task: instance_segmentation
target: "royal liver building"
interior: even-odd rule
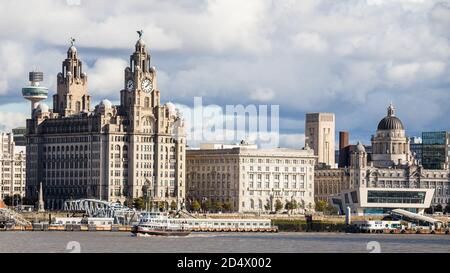
[[[67,57],[62,64],[62,72],[57,75],[57,92],[53,97],[53,110],[41,103],[33,112],[31,119],[27,120],[27,196],[37,199],[39,183],[43,183],[45,205],[47,209],[61,209],[65,200],[71,199],[92,198],[122,203],[133,198],[144,197],[152,203],[169,205],[175,202],[179,208],[184,204],[185,188],[185,151],[186,143],[183,120],[172,103],[160,105],[160,91],[157,86],[157,73],[155,67],[151,66],[151,57],[139,32],[140,36],[135,46],[135,51],[130,57],[129,67],[125,68],[124,79],[124,88],[120,93],[120,105],[113,105],[109,100],[104,100],[92,110],[91,105],[91,98],[88,92],[88,77],[83,71],[83,64],[73,43],[67,53]]]

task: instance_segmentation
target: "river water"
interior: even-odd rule
[[[319,252],[323,253],[356,252],[366,253],[376,251],[387,253],[400,252],[439,252],[450,253],[450,235],[423,235],[363,234],[327,233],[209,233],[194,233],[186,237],[134,237],[130,233],[114,232],[0,232],[0,252],[25,252],[52,253],[77,251],[90,253],[95,252],[143,252],[147,253],[168,252],[194,253],[199,252],[218,252],[233,253],[237,252],[252,253],[297,253]]]

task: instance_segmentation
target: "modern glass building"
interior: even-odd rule
[[[410,150],[414,157],[418,162],[420,164],[421,164],[422,158],[422,138],[420,137],[411,137],[410,140]]]
[[[442,131],[435,132],[422,132],[422,166],[426,169],[444,169],[448,167],[449,160],[450,156],[450,132]]]

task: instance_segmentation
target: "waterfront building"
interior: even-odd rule
[[[62,209],[65,200],[72,199],[90,198],[123,203],[134,198],[143,197],[154,205],[167,206],[175,202],[178,208],[183,207],[185,194],[185,151],[186,143],[183,120],[172,103],[160,104],[160,91],[157,84],[157,70],[151,63],[151,57],[139,31],[139,38],[129,59],[129,65],[124,72],[124,88],[120,92],[120,105],[114,105],[107,99],[102,100],[93,110],[91,97],[88,93],[88,75],[83,71],[84,66],[73,40],[67,52],[67,57],[62,64],[62,70],[57,76],[57,92],[53,96],[53,109],[42,103],[38,104],[27,124],[27,180],[26,195],[37,202],[40,182],[42,182],[45,209]]]
[[[390,104],[387,116],[381,120],[378,125],[376,135],[372,137],[372,152],[359,142],[356,146],[349,145],[348,147],[355,147],[350,149],[350,162],[347,174],[344,167],[341,171],[347,175],[335,175],[332,179],[328,177],[333,170],[315,170],[316,192],[321,192],[320,198],[330,200],[344,213],[346,207],[350,207],[353,213],[360,214],[385,213],[396,208],[406,209],[415,212],[421,213],[432,205],[440,204],[444,205],[450,202],[450,172],[446,170],[429,170],[424,168],[415,160],[410,151],[409,139],[405,134],[405,129],[400,119],[395,116],[395,108]],[[338,180],[341,176],[342,181],[334,181],[335,185],[345,185],[349,188],[341,187],[341,191],[336,194],[336,191],[329,190],[330,194],[325,193],[325,181]]]
[[[317,157],[317,164],[323,163],[331,167],[335,167],[335,115],[332,113],[306,113],[305,132],[305,141],[308,146],[314,150],[314,153]]]
[[[450,132],[444,131],[440,131],[436,132],[422,132],[422,164],[424,168],[429,169],[449,169],[450,151]]]
[[[266,149],[259,149],[254,146],[244,142],[235,146],[209,145],[187,151],[187,199],[191,202],[195,200],[202,202],[206,200],[231,204],[233,212],[254,212],[263,213],[275,210],[275,204],[278,199],[283,205],[294,200],[299,204],[299,212],[314,209],[314,171],[315,157],[313,152],[310,148],[300,149],[288,149],[284,148]]]
[[[349,189],[349,177],[350,177],[348,168],[331,168],[328,166],[316,166],[314,173],[314,192],[315,200],[318,201],[319,200],[326,201],[331,204],[331,197],[339,194],[343,191]]]
[[[24,147],[19,147],[14,144],[14,135],[11,133],[2,133],[0,135],[0,200],[2,200],[8,196],[18,196],[23,197],[25,192],[26,170],[26,155]]]
[[[411,137],[410,140],[410,149],[412,154],[415,160],[416,159],[418,163],[418,164],[422,164],[422,138],[420,137]]]

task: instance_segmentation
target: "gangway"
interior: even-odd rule
[[[185,210],[179,210],[177,213],[178,217],[181,218],[186,218],[194,219],[198,218],[196,217]]]
[[[393,218],[399,220],[404,220],[404,221],[418,224],[420,226],[433,226],[436,228],[441,228],[443,223],[442,221],[426,216],[411,212],[406,210],[400,209],[393,209],[390,213],[392,217]]]
[[[120,204],[106,201],[102,200],[92,199],[79,199],[77,200],[69,200],[65,201],[64,206],[64,211],[75,212],[84,212],[88,217],[109,218],[114,218],[115,224],[129,225],[134,222],[138,221],[139,217],[139,213],[134,210]]]

